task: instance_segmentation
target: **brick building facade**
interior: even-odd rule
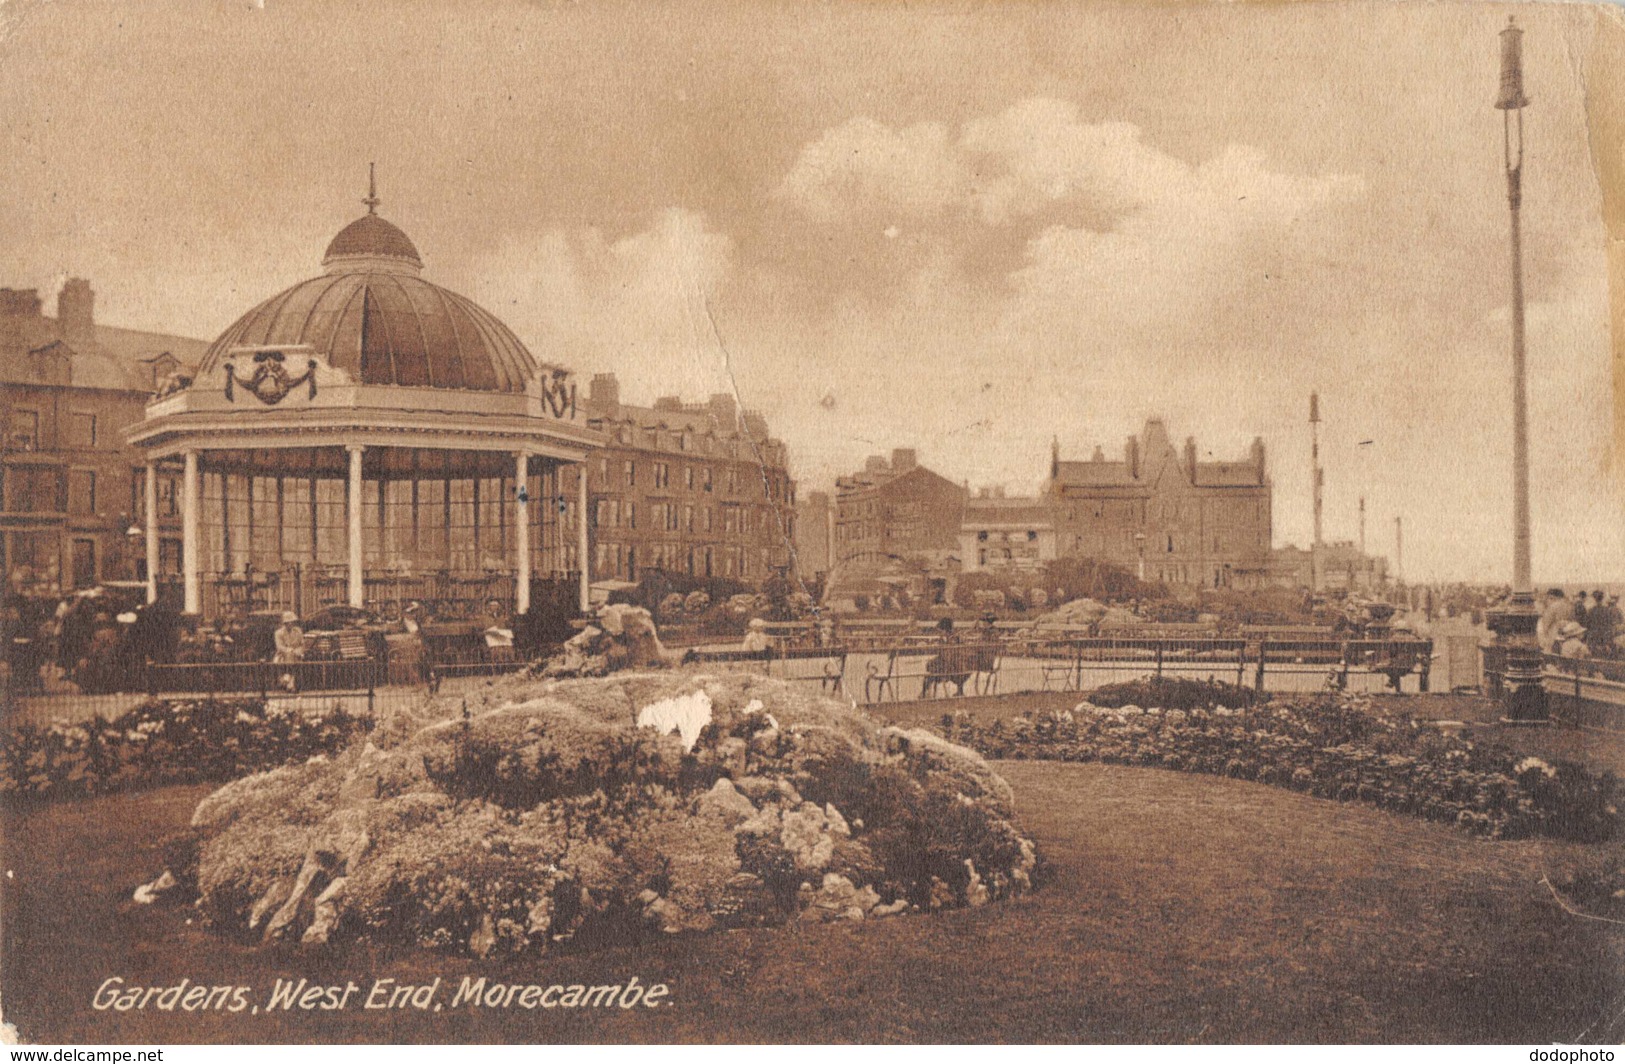
[[[701,577],[723,577],[755,585],[791,563],[796,501],[785,444],[770,437],[765,420],[756,412],[739,410],[732,396],[718,393],[702,404],[688,404],[675,397],[659,398],[651,408],[622,403],[615,374],[595,374],[583,405],[592,426],[605,432],[609,443],[588,462],[592,576],[598,580],[635,580],[648,569]]]
[[[1059,557],[1085,557],[1116,564],[1149,580],[1209,587],[1261,587],[1271,582],[1272,491],[1262,439],[1254,439],[1246,458],[1234,462],[1198,461],[1195,439],[1187,438],[1182,451],[1175,449],[1160,418],[1148,420],[1141,434],[1128,438],[1121,461],[1108,460],[1099,447],[1089,461],[1062,461],[1056,447],[1045,492],[1051,510]]]
[[[94,293],[87,281],[70,278],[59,295],[57,317],[45,316],[37,290],[0,289],[0,528],[0,558],[11,592],[51,597],[106,580],[145,578],[145,546],[132,531],[143,513],[144,463],[126,444],[123,429],[142,420],[147,399],[172,375],[186,372],[206,351],[206,341],[99,325],[94,321]],[[181,538],[175,477],[159,482],[160,564],[166,572],[179,572]]]
[[[904,563],[922,563],[929,567],[940,566],[956,554],[967,494],[965,488],[918,464],[916,453],[911,449],[895,449],[889,461],[880,455],[869,458],[863,471],[837,480],[834,547],[835,565],[854,571],[886,569]]]

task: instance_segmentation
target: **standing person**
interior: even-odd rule
[[[1561,589],[1553,587],[1548,591],[1545,606],[1537,626],[1537,640],[1544,653],[1554,653],[1559,636],[1559,632],[1563,625],[1574,620],[1572,605]]]
[[[1573,620],[1584,628],[1588,624],[1587,592],[1582,588],[1577,593],[1573,603]]]
[[[1593,604],[1588,612],[1587,643],[1595,657],[1607,657],[1613,654],[1615,640],[1620,634],[1623,619],[1617,603],[1617,596],[1611,596],[1604,600],[1602,591],[1593,591]]]

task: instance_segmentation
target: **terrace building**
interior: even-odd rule
[[[45,316],[37,290],[0,290],[0,558],[10,592],[50,598],[106,580],[138,580],[147,578],[141,519],[146,473],[143,459],[125,443],[124,430],[142,419],[146,402],[160,388],[189,374],[207,348],[207,341],[108,326],[95,322],[93,289],[87,280],[72,278],[59,291],[56,317]],[[162,572],[179,574],[181,537],[177,477],[164,475],[155,486],[158,502],[155,555]]]
[[[790,565],[796,526],[796,488],[788,468],[787,447],[770,435],[765,419],[755,411],[740,411],[732,395],[715,394],[706,403],[686,403],[676,397],[659,397],[651,408],[621,402],[619,381],[612,372],[594,375],[582,407],[592,427],[602,433],[606,443],[588,465],[595,576],[632,582],[652,570],[698,577],[727,578],[755,585]]]

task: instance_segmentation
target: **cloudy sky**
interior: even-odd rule
[[[1309,538],[1308,392],[1322,393],[1328,535],[1353,539],[1363,493],[1373,548],[1391,551],[1394,516],[1404,515],[1406,575],[1504,580],[1510,569],[1510,376],[1506,213],[1496,92],[1498,32],[1513,9],[1528,32],[1525,209],[1537,580],[1625,578],[1625,514],[1614,474],[1606,237],[1597,166],[1619,172],[1618,124],[1588,137],[1587,96],[1621,96],[1619,17],[1590,7],[1408,4],[1197,5],[418,2],[11,0],[0,8],[0,284],[51,290],[69,273],[93,280],[101,321],[211,338],[268,294],[317,272],[325,241],[361,210],[367,161],[377,160],[384,214],[414,237],[432,279],[490,306],[543,358],[619,373],[628,399],[734,390],[787,440],[804,493],[896,445],[953,479],[1031,491],[1046,472],[1052,435],[1068,457],[1112,453],[1153,414],[1216,457],[1240,457],[1255,434],[1269,443],[1278,543]]]

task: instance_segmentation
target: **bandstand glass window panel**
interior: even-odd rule
[[[417,569],[413,513],[413,481],[401,479],[393,479],[383,482],[384,538],[384,566],[399,571]]]
[[[368,572],[384,568],[382,553],[383,537],[381,499],[383,484],[376,480],[364,480],[362,485],[363,539],[363,566]]]
[[[418,493],[416,519],[418,532],[415,565],[420,571],[438,571],[447,568],[446,481],[438,479],[425,479],[417,482]]]
[[[158,475],[158,511],[160,517],[180,517],[180,494],[181,475],[172,472],[160,471]]]
[[[455,572],[476,572],[482,568],[482,559],[474,536],[475,530],[473,492],[473,481],[466,479],[455,479],[446,483],[449,496],[447,526],[449,531],[450,567]]]
[[[252,518],[252,534],[250,544],[251,559],[255,568],[262,571],[280,570],[282,566],[280,539],[281,526],[278,509],[278,478],[257,475],[251,479],[250,511]]]
[[[227,570],[224,552],[224,508],[222,475],[205,469],[200,469],[198,478],[200,499],[199,516],[200,550],[199,554],[200,570],[207,574],[218,574]]]
[[[476,510],[479,549],[483,568],[506,570],[513,567],[505,534],[504,491],[504,481],[499,478],[481,478],[478,483],[478,504]]]
[[[332,478],[323,478],[316,481],[317,564],[331,568],[347,567],[348,562],[347,485],[345,481]]]
[[[311,479],[304,477],[287,477],[282,479],[283,501],[282,509],[283,557],[286,564],[298,564],[307,569],[313,565],[315,560],[312,539],[312,514]]]
[[[249,477],[242,474],[223,474],[224,521],[223,552],[226,570],[234,572],[245,571],[251,557],[254,516],[249,497]]]

